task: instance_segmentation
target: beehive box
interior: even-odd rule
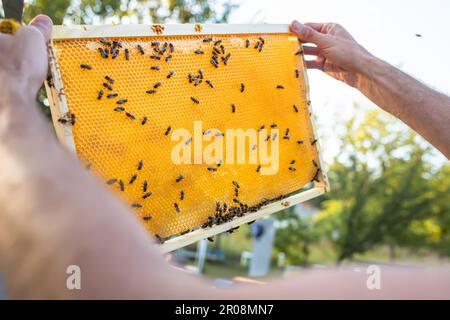
[[[312,120],[305,67],[301,44],[288,30],[288,25],[118,25],[114,26],[85,26],[55,27],[50,53],[51,77],[46,84],[55,129],[60,141],[79,156],[84,163],[105,182],[105,186],[127,202],[148,230],[162,243],[161,250],[168,251],[237,227],[321,194],[327,190],[327,181]]]

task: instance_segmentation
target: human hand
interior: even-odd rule
[[[297,21],[293,21],[290,27],[291,31],[304,43],[311,43],[316,46],[303,45],[305,55],[317,56],[315,60],[306,61],[307,67],[313,69],[319,69],[336,79],[341,81],[353,87],[357,87],[359,76],[364,73],[366,64],[368,59],[374,58],[369,52],[356,42],[354,38],[340,25],[332,23],[307,23],[303,24]]]
[[[0,82],[2,85],[1,91],[2,95],[7,95],[13,92],[22,96],[26,95],[30,95],[33,99],[48,74],[48,61],[47,44],[50,40],[52,28],[52,22],[50,18],[44,15],[39,15],[33,19],[29,26],[23,26],[17,31],[15,35],[4,34],[0,34]]]

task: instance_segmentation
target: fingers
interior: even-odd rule
[[[311,60],[305,60],[307,68],[309,69],[313,69],[324,70],[324,59],[322,58],[317,58],[319,59]]]
[[[44,15],[38,15],[31,21],[29,25],[34,27],[38,29],[44,37],[46,43],[50,42],[52,31],[53,23],[51,19],[48,16]]]
[[[320,32],[324,32],[322,31],[324,26],[325,26],[325,23],[306,23],[303,25],[313,28],[315,31]]]
[[[304,56],[305,55],[317,56],[320,55],[320,49],[316,47],[309,46],[303,45]]]
[[[324,43],[326,39],[326,35],[324,35],[317,31],[313,28],[311,26],[305,25],[297,21],[294,21],[290,26],[290,30],[301,40],[305,42],[308,42],[313,43],[319,46],[323,44],[325,44]]]

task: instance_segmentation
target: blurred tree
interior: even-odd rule
[[[392,258],[395,258],[395,250],[396,246],[407,247],[432,247],[438,251],[438,245],[429,239],[436,239],[436,232],[448,241],[448,237],[445,233],[449,225],[449,207],[444,205],[450,191],[450,183],[443,181],[450,178],[448,169],[441,169],[437,175],[433,175],[432,168],[424,159],[430,150],[418,141],[417,135],[410,130],[406,130],[390,117],[379,111],[367,112],[363,121],[359,122],[354,118],[346,123],[339,157],[331,167],[329,176],[333,190],[325,196],[321,206],[322,210],[317,219],[317,232],[325,234],[334,245],[338,254],[337,262],[352,258],[356,253],[363,253],[381,244],[389,245]],[[429,240],[434,246],[428,245]],[[441,182],[435,182],[436,177]]]
[[[286,262],[289,264],[305,266],[309,264],[310,247],[318,238],[315,232],[314,225],[314,221],[309,217],[302,217],[296,212],[294,207],[291,207],[276,214],[275,216],[278,221],[277,231],[274,246],[276,253],[281,252],[286,253]]]
[[[113,19],[118,23],[125,22],[123,18],[127,18],[126,22],[141,23],[145,22],[152,23],[165,23],[169,22],[188,23],[198,23],[211,22],[216,23],[227,22],[229,15],[238,6],[234,2],[213,0],[60,0],[56,1],[52,0],[31,0],[25,11],[24,18],[25,22],[29,22],[32,17],[40,13],[49,15],[53,20],[55,24],[62,24],[63,22],[79,24],[84,24],[103,23],[108,19]]]

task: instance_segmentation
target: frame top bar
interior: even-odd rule
[[[177,35],[201,35],[224,34],[253,34],[290,33],[288,24],[152,24],[122,25],[79,25],[57,26],[53,27],[53,39],[58,40],[80,38],[89,38],[124,37],[172,36]],[[155,32],[155,28],[163,31],[161,33]]]

